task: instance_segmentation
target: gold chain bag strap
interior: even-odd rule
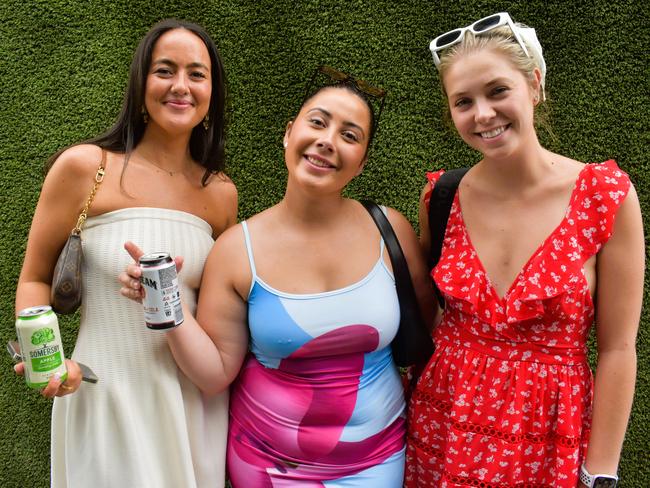
[[[71,314],[75,312],[81,303],[82,289],[82,280],[81,271],[83,259],[83,253],[81,239],[81,230],[86,220],[88,212],[99,186],[103,180],[105,171],[106,151],[102,148],[102,158],[94,180],[94,184],[76,224],[68,238],[58,258],[53,274],[51,289],[51,307],[58,314]]]

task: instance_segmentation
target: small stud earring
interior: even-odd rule
[[[203,126],[205,130],[208,130],[210,126],[210,123],[209,114],[206,114],[205,118],[203,120]]]
[[[286,141],[284,141],[283,145],[285,149],[287,148],[288,144],[288,142]]]
[[[141,109],[141,113],[143,120],[144,124],[147,124],[149,120],[149,115],[147,111],[145,106],[143,105]]]

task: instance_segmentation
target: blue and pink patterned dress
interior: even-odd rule
[[[252,353],[246,360],[232,391],[227,466],[233,487],[356,487],[395,488],[402,487],[405,445],[404,400],[399,376],[391,355],[390,344],[398,329],[400,315],[394,280],[383,260],[384,245],[382,240],[377,263],[363,279],[342,289],[316,294],[289,294],[274,289],[257,276],[248,226],[242,222],[253,278],[248,300],[248,314]]]

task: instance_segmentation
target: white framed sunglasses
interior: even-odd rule
[[[510,15],[506,12],[496,13],[478,20],[468,26],[452,30],[439,36],[432,40],[429,47],[436,67],[440,66],[440,59],[437,53],[442,50],[461,42],[466,32],[469,31],[476,35],[479,35],[501,26],[508,25],[518,43],[522,48],[527,57],[531,57]]]

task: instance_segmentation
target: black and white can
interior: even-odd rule
[[[157,252],[144,255],[138,260],[142,271],[140,280],[145,293],[143,300],[145,324],[149,329],[160,330],[169,329],[180,325],[184,320],[182,309],[175,263],[169,254],[164,252]]]

